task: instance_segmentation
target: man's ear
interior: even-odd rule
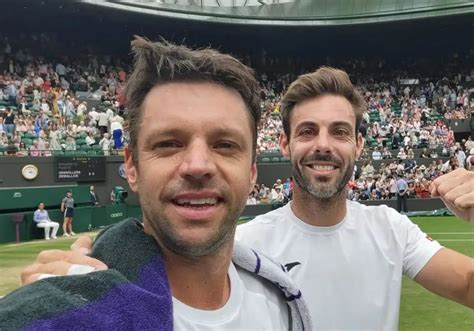
[[[132,157],[132,153],[128,146],[126,147],[125,148],[125,168],[127,180],[130,187],[133,192],[137,192],[138,188],[138,177],[136,165],[134,163]]]
[[[251,173],[249,185],[249,195],[253,190],[257,180],[257,175],[258,175],[256,162],[253,162],[251,166]]]
[[[364,140],[362,135],[359,131],[357,135],[356,146],[356,156],[355,158],[356,160],[359,159],[360,156],[364,146]]]
[[[290,160],[289,140],[289,138],[283,131],[280,133],[279,140],[279,145],[281,153],[286,159]]]

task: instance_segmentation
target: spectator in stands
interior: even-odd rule
[[[76,149],[76,133],[74,124],[71,123],[67,125],[66,134],[66,141],[65,150],[71,151],[75,151]]]
[[[93,131],[89,131],[86,136],[85,141],[88,146],[91,146],[95,144],[96,142],[94,135],[94,132]]]
[[[6,109],[6,113],[3,120],[5,120],[3,122],[4,130],[7,134],[12,135],[15,130],[15,113],[14,115],[13,110],[11,107],[7,107]]]
[[[98,127],[101,134],[103,137],[103,134],[108,132],[108,129],[109,123],[107,114],[104,112],[100,112],[98,115]]]
[[[34,213],[33,219],[36,224],[37,228],[43,228],[44,230],[45,239],[48,240],[53,239],[57,239],[56,235],[59,228],[59,223],[51,221],[48,212],[43,208],[45,207],[43,202],[38,204],[38,209]]]
[[[459,166],[464,168],[465,165],[466,155],[462,149],[461,147],[457,147],[455,151],[454,155],[456,158]]]
[[[259,190],[258,197],[261,202],[267,202],[269,198],[270,191],[268,187],[264,186],[266,185],[262,183]]]
[[[414,182],[413,181],[409,181],[408,183],[407,192],[407,199],[416,198],[416,194]]]
[[[380,151],[379,147],[376,147],[372,153],[372,160],[381,160],[383,157],[382,153]]]
[[[42,154],[42,152],[38,145],[38,140],[34,140],[32,141],[32,145],[29,149],[29,155],[35,157],[40,157]]]
[[[110,151],[111,149],[112,143],[109,137],[109,135],[107,132],[103,134],[103,138],[99,141],[99,147],[100,145],[104,155],[106,156],[110,155]]]
[[[278,184],[274,184],[270,194],[270,203],[273,204],[279,204],[283,203],[284,199],[284,196],[280,186]]]
[[[47,126],[48,120],[47,116],[44,114],[43,110],[42,110],[38,112],[38,114],[35,119],[34,124],[34,130],[36,133],[37,134]]]
[[[111,131],[114,143],[113,148],[115,149],[119,149],[123,147],[122,135],[123,133],[123,126],[124,120],[117,112],[112,118],[110,122]]]

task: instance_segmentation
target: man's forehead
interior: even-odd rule
[[[342,96],[330,95],[325,95],[306,99],[296,104],[291,115],[293,124],[296,125],[300,122],[305,121],[312,121],[319,122],[317,121],[334,122],[347,122],[354,125],[356,118],[352,106],[348,100]]]

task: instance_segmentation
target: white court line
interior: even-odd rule
[[[442,239],[432,238],[437,241],[452,242],[474,242],[474,239]]]
[[[460,234],[458,235],[470,234],[474,235],[474,232],[427,232],[427,233],[435,235],[440,234],[445,234],[456,235]]]

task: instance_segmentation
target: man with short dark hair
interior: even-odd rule
[[[260,115],[258,84],[251,69],[232,57],[210,49],[196,51],[164,42],[155,44],[138,37],[132,43],[135,59],[134,70],[130,76],[126,91],[130,121],[130,143],[125,150],[125,167],[130,188],[139,195],[143,217],[143,225],[135,220],[127,220],[111,227],[100,234],[93,247],[92,256],[105,262],[111,269],[70,278],[50,277],[11,294],[0,301],[0,325],[10,328],[53,329],[135,329],[188,330],[260,329],[275,330],[311,330],[311,321],[302,297],[280,265],[241,244],[234,244],[235,224],[256,181],[256,165],[255,160],[256,130]],[[42,266],[60,266],[64,275],[77,268],[66,262],[49,264],[51,254],[47,252],[39,256],[38,264],[28,270],[37,274],[31,278],[45,278]],[[48,285],[56,289],[54,298],[48,297],[48,302],[39,304],[39,295]],[[80,264],[94,263],[104,268],[104,264],[81,255],[75,255]]]

